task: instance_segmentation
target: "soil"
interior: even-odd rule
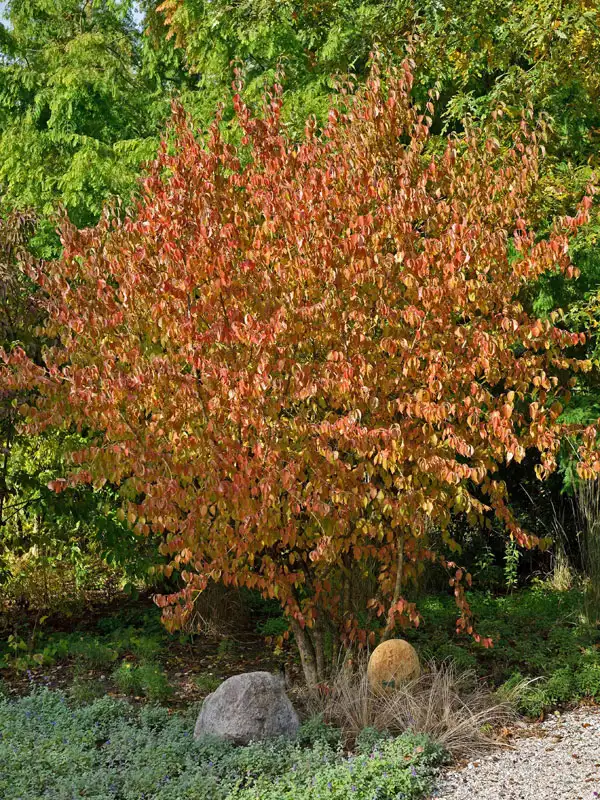
[[[287,679],[294,682],[300,679],[300,667],[290,651],[277,654],[249,620],[242,620],[240,625],[227,627],[227,635],[197,633],[192,641],[184,642],[165,633],[164,645],[156,659],[165,671],[173,691],[167,705],[175,710],[202,700],[209,692],[198,687],[194,679],[201,675],[221,681],[233,675],[248,671],[261,670],[285,673]],[[0,669],[0,679],[12,694],[27,694],[35,684],[68,691],[76,677],[95,682],[98,693],[116,697],[125,697],[115,686],[109,676],[114,666],[82,669],[75,659],[65,659],[58,663],[36,667],[31,666],[28,670]],[[69,615],[57,614],[43,621],[44,634],[78,632],[98,635],[97,625],[100,619],[122,613],[125,605],[129,612],[137,610],[143,612],[154,607],[149,595],[133,601],[128,596],[116,596],[107,601],[91,602],[84,613]],[[16,608],[0,615],[0,640],[16,630],[24,640],[39,625],[40,615]],[[121,657],[133,663],[137,660],[134,652],[124,652]],[[148,701],[144,698],[127,696],[131,700],[139,703]]]

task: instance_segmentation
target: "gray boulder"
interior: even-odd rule
[[[195,738],[208,734],[217,736],[239,744],[247,744],[248,742],[278,736],[294,736],[299,726],[299,718],[286,694],[283,679],[265,671],[255,671],[234,676],[226,680],[211,694],[206,697],[197,720],[194,733]]]

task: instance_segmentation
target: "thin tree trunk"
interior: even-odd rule
[[[315,659],[318,681],[320,682],[326,679],[325,655],[324,636],[323,626],[320,620],[317,620],[313,629],[312,630],[313,645],[315,654]]]
[[[392,607],[396,604],[400,598],[402,589],[403,565],[404,557],[404,533],[398,538],[397,568],[395,585],[392,603]],[[393,615],[388,618],[387,624],[381,639],[386,640],[390,638],[395,628],[395,619]]]
[[[0,474],[0,529],[4,526],[5,522],[4,515],[4,510],[8,493],[7,479],[9,460],[11,449],[12,441],[14,434],[14,425],[12,415],[9,411],[8,416],[8,424],[3,451],[2,466]]]
[[[290,619],[290,625],[299,651],[303,671],[306,683],[310,687],[317,685],[319,680],[315,651],[309,635],[306,629],[301,627],[295,619]]]

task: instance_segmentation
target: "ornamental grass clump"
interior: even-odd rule
[[[473,671],[459,669],[449,660],[438,664],[430,662],[419,677],[389,689],[377,689],[370,685],[366,671],[366,658],[360,654],[352,658],[346,658],[330,681],[307,693],[305,701],[312,714],[321,714],[326,722],[341,729],[347,743],[356,741],[365,729],[373,729],[395,735],[408,731],[428,736],[447,752],[455,756],[466,756],[475,754],[499,745],[499,731],[516,717],[511,697],[520,687],[513,687],[513,692],[500,697],[490,690]]]

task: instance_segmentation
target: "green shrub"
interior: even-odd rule
[[[600,699],[598,676],[600,669],[600,630],[585,623],[583,594],[579,591],[558,592],[547,584],[541,583],[507,596],[495,596],[469,592],[468,598],[474,613],[477,630],[483,635],[493,637],[493,647],[486,650],[467,636],[457,636],[454,631],[456,618],[452,597],[427,597],[420,603],[425,623],[416,630],[407,630],[404,635],[415,645],[423,657],[439,661],[449,657],[462,669],[473,667],[493,685],[510,687],[516,674],[519,681],[535,679],[518,695],[517,706],[522,713],[535,717],[555,706],[574,702],[583,697]]]
[[[389,732],[385,731],[381,731],[372,727],[367,727],[362,730],[356,740],[356,748],[359,753],[366,754],[372,753],[377,747],[390,738]]]
[[[235,642],[231,639],[227,638],[223,638],[219,643],[217,651],[217,657],[219,660],[223,659],[227,659],[233,657],[236,653],[238,648]]]
[[[577,683],[574,675],[570,668],[566,667],[554,671],[545,682],[544,688],[550,705],[553,706],[567,703],[578,696]]]
[[[445,644],[440,645],[434,649],[425,647],[421,655],[427,661],[429,656],[432,660],[435,654],[435,660],[439,662],[448,660],[453,662],[458,669],[465,670],[472,670],[477,668],[477,658],[475,654],[465,647],[450,641]]]
[[[515,672],[500,688],[500,694],[511,697],[517,709],[526,716],[536,718],[558,706],[565,706],[585,698],[596,700],[600,699],[600,664],[594,660],[586,661],[582,659],[578,665],[556,669],[546,677],[529,680],[519,672]]]
[[[153,702],[163,702],[171,695],[171,688],[165,672],[158,664],[150,662],[144,662],[138,665],[125,660],[113,672],[112,677],[117,687],[122,693],[132,695],[141,695]]]
[[[538,681],[527,680],[520,672],[515,672],[504,684],[500,686],[498,691],[500,696],[510,698],[516,709],[521,713],[532,718],[537,718],[548,707],[548,698],[543,685]]]
[[[144,662],[136,668],[137,679],[143,695],[152,702],[164,702],[170,697],[172,690],[165,672],[160,666],[151,662]]]
[[[289,629],[289,624],[287,619],[280,615],[279,616],[271,617],[263,621],[259,621],[256,626],[257,631],[264,636],[273,637],[283,636]]]
[[[97,621],[96,628],[103,634],[120,639],[125,631],[129,636],[138,633],[160,636],[165,634],[160,621],[161,615],[160,609],[154,605],[148,606],[132,605],[130,606],[122,606],[117,612],[104,616]]]
[[[578,693],[583,697],[591,698],[596,700],[600,700],[600,663],[595,660],[587,663],[583,663],[580,670],[575,673],[574,678]]]
[[[431,787],[434,772],[443,755],[427,738],[408,735],[373,743],[375,748],[351,756],[321,740],[305,748],[298,741],[280,740],[240,747],[209,737],[196,741],[192,737],[193,715],[169,714],[165,708],[147,706],[137,711],[123,701],[104,698],[84,706],[71,706],[63,694],[44,689],[16,700],[0,699],[0,796],[5,800],[70,800],[74,797],[92,797],[96,800],[255,800],[345,800],[350,797],[362,800],[402,798],[409,800],[423,798]]]
[[[304,746],[312,746],[318,744],[324,744],[337,749],[341,743],[342,735],[339,729],[325,722],[322,714],[317,714],[312,716],[301,725],[297,735],[297,741]]]
[[[80,637],[79,642],[75,642],[69,649],[70,655],[75,656],[82,661],[86,663],[91,667],[99,669],[104,669],[109,667],[118,659],[118,654],[116,650],[101,642],[95,638],[88,638]]]
[[[216,690],[222,682],[218,677],[208,673],[202,673],[194,677],[194,682],[197,688],[204,694],[210,694]]]
[[[132,663],[125,660],[113,671],[112,678],[118,690],[125,694],[136,694],[140,688],[138,679],[136,666]]]
[[[158,636],[138,635],[140,634],[131,636],[130,646],[133,653],[141,660],[153,661],[157,656],[161,649],[161,643]]]

